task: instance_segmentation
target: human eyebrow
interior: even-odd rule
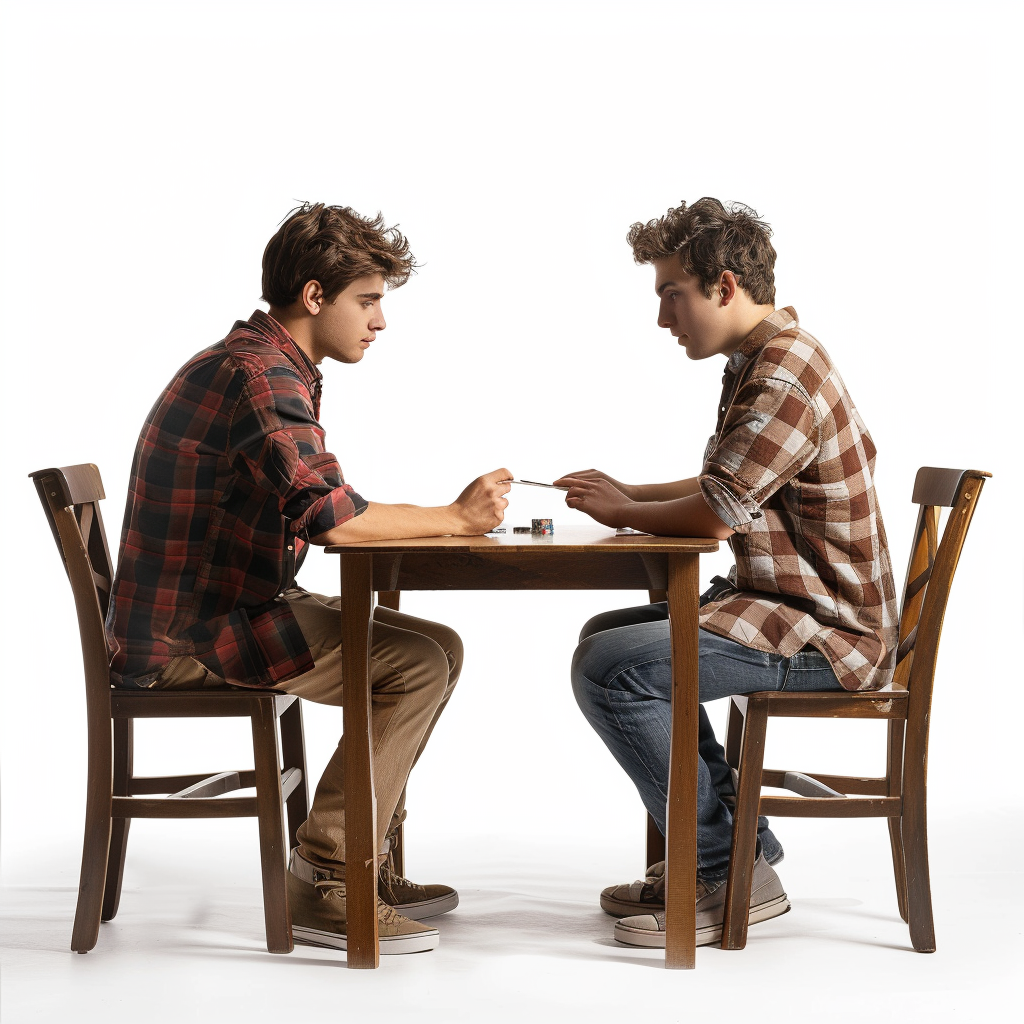
[[[667,288],[676,286],[678,284],[673,281],[667,281],[658,286],[656,290],[656,294],[660,297]]]
[[[361,293],[356,297],[363,299],[374,300],[378,300],[383,298],[383,293],[374,292],[370,293]]]

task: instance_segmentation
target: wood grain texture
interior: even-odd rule
[[[268,951],[272,953],[290,953],[293,947],[287,904],[285,879],[287,851],[284,823],[277,722],[272,702],[263,700],[251,720],[256,776],[256,795],[264,903],[264,912]]]
[[[611,529],[595,526],[557,528],[554,535],[511,534],[493,536],[459,537],[446,536],[403,540],[358,542],[326,546],[327,553],[381,553],[390,557],[396,554],[435,551],[460,551],[485,554],[500,551],[523,553],[538,549],[551,552],[588,552],[598,548],[612,552],[668,553],[672,552],[707,553],[718,550],[718,541],[712,538],[685,538],[638,535],[616,537]]]
[[[341,593],[342,669],[345,691],[343,704],[345,788],[347,944],[347,966],[356,969],[376,968],[379,963],[377,900],[376,806],[373,769],[369,659],[372,623],[372,554],[345,552],[341,558]]]
[[[695,555],[676,553],[669,556],[668,587],[672,665],[672,731],[668,787],[666,853],[666,968],[691,969],[695,967],[696,897],[696,778],[699,704],[698,697],[698,605],[699,591],[698,560]]]

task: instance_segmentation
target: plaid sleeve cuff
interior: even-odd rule
[[[706,470],[699,477],[698,482],[702,495],[709,506],[722,521],[737,533],[747,533],[755,521],[761,518],[763,514],[759,505],[750,492],[743,490],[735,484],[731,485]]]

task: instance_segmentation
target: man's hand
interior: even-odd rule
[[[569,475],[555,482],[562,486],[568,486],[569,490],[566,496],[566,504],[571,508],[579,509],[601,524],[616,528],[628,525],[626,518],[628,510],[635,507],[634,502],[607,477],[594,471],[587,471],[598,475],[592,477]]]
[[[511,488],[512,472],[502,468],[480,477],[475,480],[464,490],[450,507],[456,526],[452,533],[457,536],[475,536],[484,534],[502,522],[508,501],[504,496]]]
[[[570,481],[574,480],[605,481],[633,501],[639,500],[636,490],[636,486],[620,482],[602,471],[593,468],[569,473],[553,482],[555,486],[571,486]]]

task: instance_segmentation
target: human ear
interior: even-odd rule
[[[718,286],[718,294],[720,303],[723,307],[729,304],[734,298],[737,292],[739,286],[734,273],[730,271],[726,271],[722,273]]]
[[[319,313],[323,300],[323,292],[319,282],[314,280],[306,283],[301,290],[299,300],[308,313],[315,315]]]

